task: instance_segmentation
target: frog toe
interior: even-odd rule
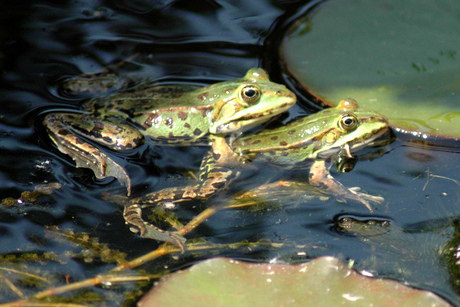
[[[173,232],[164,231],[150,224],[146,224],[145,227],[145,233],[142,237],[170,243],[180,248],[183,253],[185,250],[184,243],[185,245],[186,240],[185,238],[177,233]]]

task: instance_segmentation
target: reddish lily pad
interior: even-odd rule
[[[392,280],[365,277],[354,270],[350,269],[341,261],[332,257],[321,257],[310,262],[298,265],[248,263],[224,258],[216,258],[204,261],[185,270],[177,272],[165,278],[140,302],[138,306],[276,306],[403,306],[452,306],[430,292],[414,289]]]
[[[460,138],[460,36],[458,32],[460,28],[460,1],[442,0],[437,1],[399,0],[371,1],[350,1],[330,0],[319,5],[312,11],[298,20],[287,33],[282,43],[282,54],[288,72],[309,92],[327,104],[335,106],[341,99],[350,97],[356,99],[361,106],[379,112],[388,118],[391,125],[404,132],[409,132],[421,137],[432,135]]]

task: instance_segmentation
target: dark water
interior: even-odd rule
[[[282,23],[303,1],[208,1],[34,1],[2,4],[0,63],[1,67],[0,154],[1,198],[10,197],[18,198],[21,192],[42,183],[59,182],[63,187],[34,206],[2,207],[0,214],[0,255],[10,255],[54,253],[63,254],[70,246],[55,241],[43,227],[52,225],[78,232],[87,232],[112,248],[127,253],[128,260],[157,248],[157,242],[138,238],[125,227],[119,206],[102,200],[102,192],[123,193],[123,188],[113,179],[97,180],[91,171],[75,168],[72,160],[59,153],[49,140],[41,124],[44,113],[59,109],[77,109],[87,96],[70,94],[60,90],[59,84],[67,78],[84,73],[99,73],[106,67],[138,54],[132,62],[117,69],[117,73],[151,81],[188,83],[201,85],[242,76],[249,68],[261,66],[269,70],[272,81],[282,82],[276,44]],[[452,270],[440,256],[439,252],[449,241],[453,241],[456,223],[460,216],[460,185],[446,178],[459,180],[460,148],[458,142],[433,139],[420,143],[409,135],[397,135],[397,141],[385,148],[386,154],[372,161],[359,161],[354,171],[348,174],[332,174],[346,186],[358,186],[372,194],[381,194],[386,200],[372,215],[363,205],[333,201],[287,202],[282,210],[267,209],[258,211],[235,210],[218,213],[187,237],[192,238],[202,237],[214,243],[232,243],[244,240],[255,241],[266,239],[276,242],[292,242],[313,247],[305,249],[307,256],[298,256],[299,250],[287,247],[279,250],[221,251],[221,255],[251,260],[297,262],[323,255],[334,255],[345,261],[355,259],[355,268],[403,281],[411,285],[435,291],[460,306],[456,288],[450,284],[449,274]],[[118,158],[131,175],[137,193],[181,183],[185,170],[197,170],[205,148],[160,148],[146,144],[135,150],[120,154]],[[77,258],[65,263],[30,264],[32,272],[45,271],[57,280],[56,285],[65,284],[65,274],[74,282],[111,269],[114,265],[96,261],[86,262]],[[335,221],[342,215],[390,220],[395,230],[370,242],[337,231]],[[181,260],[161,259],[142,268],[159,271],[167,264],[170,269],[180,268],[210,255],[203,254],[197,257],[188,256]],[[96,289],[99,295],[113,299],[115,304],[120,305],[124,299],[108,290]],[[2,289],[0,301],[7,302],[19,299],[13,292]],[[297,105],[288,115],[308,114],[311,110]],[[184,209],[184,216],[197,214],[200,208]],[[31,289],[25,295],[30,295],[38,290]],[[309,104],[302,98],[301,103]]]

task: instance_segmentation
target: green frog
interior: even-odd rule
[[[126,187],[130,196],[131,180],[123,168],[93,144],[97,144],[113,150],[123,150],[135,148],[144,142],[144,138],[148,137],[159,145],[212,145],[214,152],[231,153],[231,149],[227,142],[221,141],[231,134],[232,139],[242,132],[265,122],[288,109],[296,103],[296,96],[284,86],[270,81],[267,72],[260,68],[251,68],[243,78],[218,83],[194,90],[180,92],[172,87],[149,88],[114,94],[104,98],[95,99],[84,104],[84,113],[51,113],[46,116],[43,122],[47,129],[50,137],[61,152],[69,155],[75,160],[77,167],[91,168],[98,179],[114,176]]]
[[[363,238],[367,238],[373,236],[378,236],[390,232],[392,226],[390,220],[378,219],[358,219],[351,216],[345,216],[337,219],[337,230],[343,233],[348,234],[352,234]]]
[[[360,109],[357,102],[352,99],[344,99],[334,108],[326,109],[306,117],[298,119],[284,126],[273,129],[267,129],[238,138],[232,145],[233,153],[225,156],[211,149],[205,157],[200,168],[199,183],[193,186],[168,188],[148,194],[144,197],[132,199],[125,207],[124,216],[127,223],[132,226],[132,231],[140,232],[141,236],[174,243],[179,245],[186,240],[171,232],[164,232],[153,225],[142,220],[141,213],[142,208],[151,205],[161,205],[165,207],[172,207],[177,203],[198,199],[207,199],[228,185],[232,180],[236,179],[245,168],[251,168],[252,162],[260,162],[288,169],[309,169],[309,183],[319,189],[322,193],[335,196],[341,199],[349,199],[360,202],[372,211],[369,201],[378,203],[382,202],[383,198],[358,192],[357,188],[346,188],[331,176],[325,164],[325,160],[335,160],[343,156],[352,158],[352,153],[370,144],[389,130],[388,122],[385,117],[375,112]],[[285,182],[286,187],[290,184]]]

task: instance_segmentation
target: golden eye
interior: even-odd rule
[[[340,128],[348,132],[353,131],[358,125],[358,119],[352,114],[346,114],[342,115],[339,121],[339,124]]]
[[[261,93],[260,94],[260,89],[254,85],[246,85],[241,88],[240,95],[241,100],[245,102],[249,105],[259,101]]]

